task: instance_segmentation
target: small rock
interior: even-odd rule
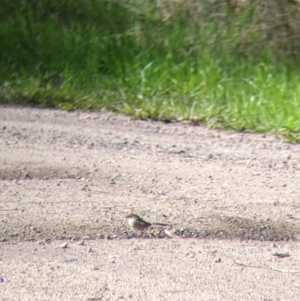
[[[283,253],[277,252],[271,255],[275,256],[279,258],[283,258],[290,257],[290,254],[288,253]]]
[[[88,185],[86,183],[86,186],[85,184],[81,190],[86,191],[90,191],[90,189]]]
[[[167,237],[172,238],[173,238],[173,235],[169,230],[165,229],[164,232],[167,236]]]
[[[59,247],[64,249],[68,247],[68,243],[66,242],[65,242],[60,245],[61,246]]]
[[[65,260],[64,261],[64,262],[69,263],[77,261],[77,259],[75,258],[70,258]]]

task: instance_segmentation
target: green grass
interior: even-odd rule
[[[0,10],[0,98],[2,103],[13,103],[43,107],[55,107],[68,110],[78,109],[84,110],[105,108],[127,114],[137,118],[171,121],[189,120],[194,123],[203,123],[210,127],[224,128],[250,132],[270,132],[285,136],[289,142],[300,142],[300,73],[293,57],[281,57],[272,43],[259,47],[260,32],[254,28],[245,42],[241,40],[242,34],[251,24],[255,10],[253,5],[248,7],[238,17],[228,10],[225,21],[220,19],[201,5],[202,1],[172,2],[174,6],[157,7],[155,1],[124,0],[119,2],[98,0],[57,1],[37,0],[18,1],[6,0]],[[64,80],[63,85],[55,85],[50,79],[54,75]],[[199,5],[192,10],[187,6],[191,3]],[[250,42],[253,47],[245,47]]]

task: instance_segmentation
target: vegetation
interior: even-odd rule
[[[225,1],[175,0],[25,0],[3,0],[0,9],[0,102],[62,108],[67,110],[110,109],[139,118],[151,118],[156,120],[173,121],[189,120],[194,123],[203,123],[210,127],[227,128],[240,131],[271,132],[284,136],[291,142],[300,142],[300,88],[298,64],[300,60],[300,6],[297,1],[277,0],[229,0]]]

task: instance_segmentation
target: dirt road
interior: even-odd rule
[[[0,276],[4,280],[0,285],[0,299],[5,301],[26,300],[270,300],[300,300],[300,145],[290,145],[272,136],[211,130],[186,124],[167,124],[156,122],[135,120],[111,113],[85,113],[0,106]],[[147,220],[170,224],[166,228],[154,226],[145,234],[136,234],[129,229],[124,218],[131,210]],[[168,238],[164,230],[172,234],[174,238]]]

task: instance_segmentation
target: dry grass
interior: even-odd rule
[[[184,0],[156,0],[158,9],[157,15],[163,21],[170,24],[178,15],[185,16],[194,23],[202,24],[204,19],[198,16],[208,15],[214,17],[216,22],[221,22],[224,27],[231,31],[234,26],[239,34],[233,42],[237,48],[239,53],[244,57],[253,56],[253,54],[261,52],[262,47],[269,47],[276,53],[276,59],[292,58],[300,61],[300,56],[299,52],[300,44],[300,0],[267,0],[263,1],[257,0],[214,0],[210,1]]]

